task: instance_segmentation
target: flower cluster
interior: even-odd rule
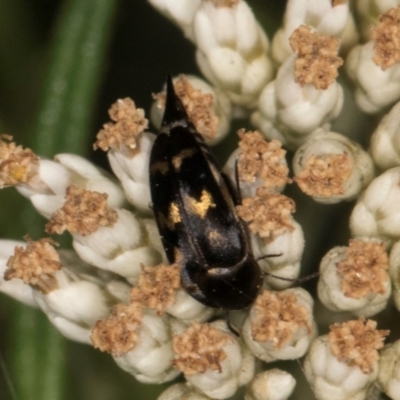
[[[118,366],[143,383],[167,383],[182,374],[186,382],[173,384],[160,395],[159,400],[227,399],[245,386],[245,400],[288,399],[297,381],[289,372],[271,368],[261,369],[261,364],[304,357],[304,372],[316,399],[367,399],[375,389],[399,400],[400,341],[384,345],[389,329],[378,329],[378,323],[370,318],[389,307],[391,295],[397,312],[400,308],[400,10],[389,1],[361,0],[352,8],[347,0],[288,0],[283,23],[273,38],[271,48],[266,34],[245,0],[149,0],[152,6],[177,25],[196,48],[196,59],[205,79],[181,75],[173,78],[176,92],[198,132],[210,146],[227,137],[233,118],[247,116],[255,130],[238,130],[239,144],[222,169],[232,184],[232,203],[239,202],[235,209],[265,278],[254,303],[246,310],[232,311],[226,319],[221,312],[195,301],[184,281],[182,257],[169,266],[153,212],[149,178],[150,172],[168,173],[164,160],[149,161],[155,137],[143,112],[131,98],[119,99],[109,109],[110,119],[99,132],[93,148],[105,151],[115,178],[83,158],[70,154],[58,154],[50,161],[15,143],[10,135],[0,134],[0,188],[14,186],[47,219],[46,232],[53,236],[68,231],[72,237],[73,250],[59,249],[56,238],[25,238],[27,243],[0,240],[0,291],[43,311],[58,330],[69,339],[93,346],[111,355]],[[355,201],[348,223],[351,235],[347,246],[334,246],[320,259],[316,298],[303,288],[290,288],[299,278],[305,244],[303,226],[292,217],[306,195],[325,207],[345,201]],[[351,84],[355,104],[362,112],[379,118],[375,130],[371,128],[368,152],[353,138],[332,130],[331,125],[348,112],[343,105]],[[149,114],[152,124],[159,130],[165,107],[165,90],[153,96],[155,101]],[[156,216],[171,231],[183,212],[172,201],[168,215]],[[213,203],[205,190],[196,206],[202,219]],[[288,184],[300,188],[299,203],[283,193]],[[184,157],[192,157],[190,151],[170,161],[178,171]],[[349,79],[344,83],[337,80],[341,66]],[[293,152],[292,165],[287,164],[286,151]],[[316,225],[322,222],[313,216],[308,219]],[[213,268],[223,278],[223,268]]]

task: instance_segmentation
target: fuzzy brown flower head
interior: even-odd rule
[[[237,5],[239,4],[239,0],[203,0],[205,1],[209,1],[213,3],[216,8],[224,8],[222,7],[229,8],[233,8]]]
[[[121,303],[116,305],[109,317],[98,321],[92,330],[91,337],[92,342],[95,348],[99,348],[101,351],[111,353],[113,356],[118,357],[132,350],[139,341],[138,329],[142,323],[142,315],[140,307],[132,304],[126,305]]]
[[[180,75],[174,82],[174,86],[176,94],[182,102],[184,106],[189,118],[195,126],[198,132],[202,134],[206,138],[211,139],[215,137],[218,127],[218,118],[214,113],[213,107],[214,101],[214,96],[211,94],[205,94],[200,90],[196,90],[190,83],[184,75]],[[166,97],[165,93],[160,93],[152,95],[157,102],[157,106],[161,108],[165,107],[165,101]]]
[[[176,291],[181,287],[180,280],[180,269],[178,265],[165,265],[161,264],[154,267],[142,267],[142,271],[138,278],[138,287],[132,288],[130,298],[131,303],[137,304],[144,308],[151,308],[156,310],[158,315],[164,315],[168,306],[174,303]]]
[[[311,331],[310,315],[305,307],[299,303],[294,293],[280,292],[272,292],[265,289],[262,294],[258,296],[252,308],[252,321],[251,330],[253,339],[259,342],[270,342],[278,349],[291,342],[298,332],[301,330]]]
[[[268,143],[259,131],[247,132],[243,129],[237,131],[240,138],[239,144],[240,152],[238,158],[238,162],[237,166],[240,180],[246,182],[254,182],[257,177],[262,179],[265,187],[272,188],[280,187],[291,181],[288,177],[289,170],[286,163],[285,157],[286,151],[282,149],[281,144],[278,140],[273,140]]]
[[[328,154],[320,156],[313,155],[308,158],[303,170],[293,179],[299,186],[302,191],[307,194],[314,197],[331,198],[331,197],[344,194],[345,190],[345,184],[351,175],[353,164],[352,160],[346,152],[342,154]]]
[[[295,204],[293,200],[281,194],[264,191],[258,189],[256,197],[243,199],[242,204],[236,207],[239,217],[249,224],[249,228],[251,232],[257,234],[261,237],[271,241],[278,236],[283,234],[288,231],[294,231],[293,222],[291,215],[295,210]]]
[[[51,234],[55,233],[60,234],[67,230],[73,234],[78,233],[85,236],[95,232],[101,227],[108,227],[113,225],[118,219],[118,215],[116,211],[107,206],[108,194],[86,190],[71,184],[67,189],[67,193],[65,197],[66,201],[63,207],[59,209],[52,215],[50,220],[46,227],[46,231]]]
[[[37,241],[33,241],[30,237],[26,236],[25,239],[29,244],[25,247],[15,246],[14,255],[10,257],[7,263],[7,268],[4,274],[4,279],[8,280],[16,278],[20,279],[42,293],[47,294],[58,288],[58,282],[54,275],[55,272],[61,269],[60,257],[54,247],[59,245],[50,238],[43,238]]]
[[[337,264],[337,272],[341,280],[341,291],[348,297],[359,299],[370,294],[384,294],[387,289],[388,278],[388,268],[389,262],[385,243],[381,242],[368,242],[353,239],[349,241],[349,246],[347,249],[347,255],[346,259]]]
[[[191,376],[197,373],[203,373],[208,369],[221,372],[222,368],[221,363],[227,356],[223,349],[229,340],[233,340],[233,338],[219,330],[214,328],[207,324],[195,323],[182,334],[173,337],[173,349],[176,357],[173,361],[173,365],[183,372],[186,375]]]
[[[312,32],[310,27],[302,25],[293,32],[289,40],[293,51],[297,54],[294,73],[295,81],[301,86],[308,84],[313,84],[316,89],[327,89],[335,80],[338,75],[337,69],[343,64],[343,60],[337,56],[339,45],[339,40],[331,36],[321,34]]]
[[[11,142],[13,136],[2,134],[0,137],[0,189],[6,186],[8,186],[26,183],[33,179],[38,174],[39,164],[39,158],[28,148],[24,149],[22,146],[18,146],[13,142]]]
[[[375,40],[373,61],[374,61],[376,65],[380,66],[382,70],[386,70],[400,61],[400,7],[398,7],[390,10],[386,13],[380,16],[379,21],[379,25],[371,28],[371,38],[374,42]]]
[[[103,125],[103,129],[97,134],[97,140],[94,145],[94,149],[100,148],[104,151],[110,150],[110,148],[121,152],[129,157],[133,157],[139,151],[138,138],[143,131],[148,128],[148,121],[144,116],[144,110],[136,107],[132,99],[128,98],[117,100],[111,107],[109,110],[109,114],[114,123],[108,123]]]
[[[328,338],[332,354],[340,361],[349,366],[358,366],[364,374],[368,374],[373,371],[375,363],[379,357],[378,350],[382,348],[385,337],[389,334],[389,330],[376,330],[377,323],[372,320],[365,321],[362,317],[357,320],[352,320],[342,323],[336,323],[330,326],[330,331]]]

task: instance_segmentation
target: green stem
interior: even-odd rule
[[[88,128],[93,107],[94,95],[101,78],[101,68],[107,48],[107,38],[111,30],[117,0],[67,0],[64,5],[56,28],[55,37],[51,53],[49,69],[43,92],[44,96],[39,111],[37,121],[30,146],[40,155],[51,157],[58,152],[74,152],[83,154],[87,146]],[[29,400],[56,400],[65,398],[65,375],[64,340],[49,324],[45,317],[39,313],[21,306],[16,306],[14,325],[13,362],[13,380],[18,399]],[[23,229],[35,238],[43,236],[43,226],[37,214],[27,210],[24,214],[25,225]]]

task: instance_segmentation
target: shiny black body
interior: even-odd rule
[[[262,284],[262,272],[252,253],[247,229],[237,215],[235,208],[238,202],[238,198],[228,179],[222,172],[201,136],[189,119],[181,102],[175,94],[171,78],[167,83],[167,94],[166,107],[161,129],[152,148],[150,163],[150,184],[153,209],[164,248],[169,261],[180,265],[182,286],[195,299],[208,306],[228,310],[236,310],[245,308],[253,302]]]

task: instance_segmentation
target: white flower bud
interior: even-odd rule
[[[9,240],[0,240],[0,292],[4,293],[23,303],[33,307],[37,307],[37,304],[34,298],[33,294],[33,290],[30,286],[25,284],[21,279],[4,280],[4,273],[7,267],[7,262],[14,252],[16,246],[23,246],[27,245],[23,242]]]
[[[327,89],[316,89],[311,83],[301,87],[295,80],[294,73],[296,55],[292,55],[281,65],[275,80],[267,85],[262,91],[258,101],[258,110],[253,113],[251,118],[253,123],[269,140],[277,139],[290,148],[295,149],[305,142],[309,134],[319,127],[329,122],[338,116],[341,110],[343,102],[343,91],[341,87],[336,81],[331,83]]]
[[[149,214],[153,212],[150,208],[151,200],[149,185],[149,162],[151,149],[155,139],[155,135],[148,132],[143,132],[138,139],[139,152],[133,156],[124,152],[111,148],[107,154],[111,168],[120,181],[124,190],[127,200],[138,209]]]
[[[398,134],[400,127],[400,101],[385,115],[371,137],[370,150],[372,156],[375,163],[380,169],[385,170],[390,168],[400,166],[400,138]]]
[[[172,335],[174,331],[184,328],[180,322],[166,315],[162,316],[156,314],[150,310],[144,310],[137,304],[131,303],[127,305],[118,303],[108,317],[98,321],[92,331],[91,338],[94,346],[111,354],[119,367],[132,375],[142,383],[162,383],[174,379],[180,372],[173,365]]]
[[[147,308],[156,310],[158,315],[164,315],[166,312],[186,324],[193,322],[203,322],[210,319],[214,313],[214,309],[207,307],[194,299],[182,288],[181,277],[181,266],[177,264],[167,265],[161,264],[156,266],[141,267],[141,272],[138,278],[137,287],[132,288],[130,295],[130,302],[143,308]]]
[[[356,237],[373,237],[388,241],[396,240],[400,239],[400,188],[399,184],[400,178],[400,167],[396,167],[388,170],[373,180],[357,201],[350,218],[350,226],[352,235]]]
[[[292,375],[285,371],[276,368],[258,373],[249,384],[247,388],[244,400],[285,400],[289,398],[293,392],[296,382]]]
[[[72,340],[83,343],[90,344],[90,333],[97,320],[106,317],[110,312],[114,299],[105,293],[104,289],[95,283],[82,280],[76,275],[64,268],[60,271],[56,272],[56,278],[60,286],[46,295],[37,291],[34,294],[36,302],[52,323],[63,335]]]
[[[37,179],[31,183],[16,186],[17,190],[24,196],[29,198],[34,206],[41,215],[48,219],[64,202],[64,197],[68,186],[74,184],[84,189],[97,191],[108,194],[108,204],[112,207],[120,207],[126,204],[125,197],[122,190],[112,177],[108,176],[106,172],[97,167],[82,157],[71,154],[60,154],[55,157],[55,161],[40,159]]]
[[[321,302],[329,309],[336,312],[350,311],[355,315],[368,317],[376,314],[385,308],[391,293],[391,283],[387,272],[388,266],[388,257],[385,251],[384,243],[372,239],[352,240],[349,247],[333,247],[323,258],[320,265],[320,278],[318,284],[318,296]]]
[[[329,335],[321,336],[314,340],[304,362],[304,370],[306,377],[314,391],[315,397],[319,400],[332,400],[365,399],[371,385],[375,380],[378,374],[378,355],[377,350],[383,347],[383,339],[389,332],[375,330],[376,323],[370,320],[365,323],[361,320],[357,321],[349,321],[343,324],[334,324]]]
[[[225,321],[218,320],[208,324],[195,324],[181,334],[174,337],[174,348],[175,356],[174,365],[183,372],[187,381],[196,388],[213,399],[224,399],[233,395],[239,387],[248,383],[254,375],[255,366],[254,357],[244,345],[228,329]]]
[[[118,218],[114,225],[99,227],[97,231],[85,236],[77,233],[73,235],[73,247],[82,259],[92,265],[118,274],[125,277],[130,283],[135,284],[142,265],[155,265],[161,261],[161,256],[148,240],[146,230],[138,219],[130,212],[126,210],[121,209],[117,210]]]
[[[380,352],[379,365],[379,369],[378,378],[376,382],[379,389],[392,399],[395,400],[399,400],[400,398],[400,340],[399,340],[391,344],[386,345]]]
[[[381,16],[379,25],[372,28],[372,41],[365,44],[354,47],[349,54],[346,61],[346,68],[349,76],[356,86],[355,93],[356,102],[360,109],[367,113],[376,113],[400,99],[400,65],[396,56],[399,46],[396,34],[397,25],[397,20],[400,9],[396,8],[389,11],[385,14]]]
[[[271,49],[273,58],[278,64],[282,64],[293,52],[289,44],[289,39],[293,32],[301,25],[306,25],[310,26],[320,33],[329,35],[340,38],[345,29],[349,16],[349,6],[348,2],[342,2],[335,5],[331,0],[289,0],[287,3],[284,18],[284,23],[282,28],[277,31],[273,39]]]
[[[171,315],[178,319],[186,324],[189,324],[193,322],[205,322],[211,319],[214,313],[213,309],[205,306],[186,293],[186,290],[180,289],[176,292],[175,299],[173,304],[167,307],[166,311]]]
[[[183,31],[185,35],[188,39],[193,40],[193,20],[195,13],[201,4],[201,0],[148,0],[151,5],[167,18],[180,27]]]
[[[250,350],[256,357],[264,361],[269,362],[280,360],[294,359],[302,357],[306,352],[312,340],[317,334],[317,327],[313,319],[313,301],[308,292],[300,288],[296,288],[278,292],[271,292],[267,290],[260,294],[251,308],[250,312],[242,327],[242,331],[243,339]]]
[[[8,281],[13,281],[17,278],[22,279],[25,284],[33,289],[33,296],[35,301],[50,320],[63,335],[73,340],[85,343],[90,343],[90,332],[97,320],[108,315],[112,305],[121,299],[128,301],[129,286],[121,281],[116,282],[116,276],[93,273],[92,267],[85,265],[72,251],[64,251],[59,254],[53,247],[58,244],[48,238],[44,238],[36,242],[27,237],[28,245],[15,247],[14,252],[8,261],[4,277]],[[108,289],[108,285],[114,282],[118,285],[118,289],[112,292],[119,294],[115,297]]]
[[[303,191],[311,196],[317,201],[324,203],[336,203],[343,200],[352,200],[369,184],[374,175],[374,165],[372,159],[361,147],[358,143],[352,141],[340,134],[323,130],[318,128],[309,138],[306,143],[297,150],[293,160],[293,168],[295,176],[295,180]]]
[[[231,5],[217,6],[215,2],[209,1],[202,2],[194,18],[194,36],[198,50],[196,56],[199,66],[203,73],[214,85],[223,89],[234,103],[247,107],[254,106],[259,93],[272,76],[272,64],[266,54],[268,47],[268,40],[255,18],[251,10],[245,1],[240,0],[235,4]]]
[[[303,231],[301,226],[292,217],[290,225],[294,229],[288,229],[282,234],[277,236],[271,241],[258,235],[252,235],[252,245],[255,257],[257,258],[269,255],[273,256],[258,261],[262,270],[267,273],[265,281],[274,288],[279,289],[283,289],[293,285],[293,282],[278,279],[272,276],[267,276],[270,274],[287,279],[294,279],[298,278],[300,271],[300,264],[305,244]]]
[[[204,395],[204,394],[200,393],[194,388],[191,385],[183,383],[178,383],[173,385],[168,388],[159,396],[157,400],[210,400],[210,397]]]
[[[137,328],[138,336],[138,341],[133,349],[119,356],[114,356],[114,359],[118,366],[135,377],[139,381],[147,384],[168,382],[176,378],[181,372],[173,367],[171,362],[174,356],[171,343],[172,339],[169,323],[170,318],[166,316],[161,317],[150,312],[145,312],[141,320],[141,325]]]
[[[281,143],[276,140],[269,142],[266,141],[261,133],[257,131],[252,132],[242,129],[237,132],[240,138],[239,144],[239,148],[232,153],[224,167],[224,171],[234,184],[239,184],[240,193],[242,198],[256,196],[257,189],[262,187],[274,192],[282,192],[287,183],[291,181],[288,177],[289,170],[285,156],[286,151],[281,148]]]

